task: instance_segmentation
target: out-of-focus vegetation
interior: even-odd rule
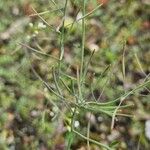
[[[95,150],[104,148],[98,146],[91,142],[89,147],[86,140],[78,135],[71,132],[71,128],[72,112],[69,110],[68,105],[73,105],[79,88],[77,75],[78,69],[81,64],[82,18],[79,22],[74,21],[82,17],[82,1],[78,0],[69,0],[66,9],[66,15],[63,29],[63,17],[65,4],[65,0],[45,0],[37,1],[15,0],[11,1],[5,0],[1,0],[0,5],[0,150],[14,149],[19,150],[30,149],[51,150],[65,150],[70,141],[72,150],[76,149],[85,150],[89,148]],[[87,102],[98,100],[98,103],[105,103],[115,99],[134,89],[143,83],[149,80],[150,66],[150,52],[149,48],[150,34],[150,23],[149,12],[150,2],[146,0],[86,0],[86,15],[102,3],[104,4],[91,14],[85,18],[85,46],[84,69],[89,61],[86,75],[83,93],[83,99]],[[146,125],[150,119],[150,97],[149,93],[150,87],[149,83],[142,88],[129,95],[123,102],[124,105],[129,105],[129,107],[121,108],[121,114],[132,115],[128,117],[122,116],[117,116],[113,130],[110,129],[112,121],[113,108],[119,105],[118,101],[112,106],[105,108],[106,113],[100,113],[104,109],[100,107],[93,107],[97,110],[79,110],[76,113],[74,124],[76,130],[87,137],[88,131],[91,138],[112,148],[112,149],[131,150],[137,149],[144,150],[149,150],[150,146],[149,142],[150,138]],[[34,71],[45,81],[49,84],[52,89],[60,94],[57,85],[57,76],[60,72],[61,79],[58,83],[61,87],[62,94],[68,101],[62,99],[49,91],[41,81],[35,74]],[[64,43],[64,59],[61,63],[61,71],[57,73],[58,61],[61,47]],[[64,32],[64,42],[62,44],[62,32]],[[91,60],[89,60],[94,49],[95,51]]]

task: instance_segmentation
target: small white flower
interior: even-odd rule
[[[32,27],[33,27],[33,23],[29,23],[29,26]]]
[[[53,112],[58,112],[58,108],[54,106],[52,109]]]
[[[33,32],[37,35],[39,32],[36,30]]]
[[[74,125],[75,128],[79,127],[80,124],[79,121],[75,121],[74,124]]]
[[[47,28],[46,27],[46,25],[42,23],[44,22],[39,22],[38,24],[38,28],[41,29]]]
[[[50,114],[51,118],[52,117],[54,116],[54,112],[51,111]]]
[[[29,36],[28,34],[26,38],[28,39],[26,40],[28,40],[32,39],[31,38],[30,34]]]
[[[150,120],[147,120],[145,123],[145,135],[150,141]]]
[[[36,37],[36,34],[32,34],[32,37]]]

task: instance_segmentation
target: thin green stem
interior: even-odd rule
[[[68,1],[69,0],[66,0],[65,3],[65,5],[63,15],[62,28],[62,30],[60,40],[60,50],[59,63],[59,73],[61,68],[61,64],[64,54],[64,42],[65,34],[65,30],[64,23],[65,25],[66,12]]]
[[[111,148],[106,145],[99,142],[95,140],[89,138],[81,134],[75,130],[72,131],[82,138],[89,141],[90,142],[104,148],[108,150],[113,150]]]
[[[78,92],[79,98],[77,102],[80,103],[84,102],[83,101],[82,91],[80,78],[79,73],[79,69],[77,67],[77,80],[78,88]]]
[[[85,41],[85,19],[83,16],[82,21],[82,38],[81,51],[81,65],[80,72],[80,76],[81,88],[82,86],[82,81],[83,73],[84,59],[84,55]],[[83,2],[82,6],[83,4],[82,9],[82,14],[84,17],[85,13],[85,7],[86,3],[85,5],[86,1],[87,0],[83,0]]]

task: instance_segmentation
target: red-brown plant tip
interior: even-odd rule
[[[136,38],[134,36],[130,36],[127,41],[127,44],[132,45],[134,45],[136,42]]]
[[[142,25],[143,28],[146,29],[150,29],[150,21],[144,21]]]

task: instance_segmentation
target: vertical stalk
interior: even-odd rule
[[[81,62],[80,71],[79,84],[80,89],[79,87],[80,90],[79,91],[79,96],[80,102],[83,102],[82,89],[83,91],[83,83],[84,79],[83,76],[83,72],[84,68],[83,70],[84,64],[84,50],[85,46],[84,48],[85,44],[85,17],[83,17],[82,20],[82,36],[81,51]],[[85,14],[85,10],[86,0],[83,0],[82,5],[82,16],[86,15]]]
[[[85,44],[85,17],[83,17],[82,20],[82,38],[81,51],[81,66],[80,70],[81,68],[80,73],[80,78],[81,85],[82,87],[82,82],[83,78],[82,80],[83,75],[83,71],[84,61],[84,50],[85,46],[84,48]],[[82,16],[86,15],[85,14],[85,10],[86,0],[83,0],[82,7]]]
[[[61,68],[61,64],[64,54],[64,40],[65,34],[65,30],[64,23],[65,25],[66,12],[68,1],[69,0],[66,0],[65,3],[63,14],[62,28],[62,30],[60,40],[60,50],[59,63],[59,72]]]
[[[75,133],[73,132],[74,130],[74,122],[77,109],[77,107],[75,107],[72,114],[71,121],[71,131],[70,131],[72,135],[73,137]],[[67,150],[71,150],[71,147],[73,138],[70,138],[68,142],[67,149]]]

